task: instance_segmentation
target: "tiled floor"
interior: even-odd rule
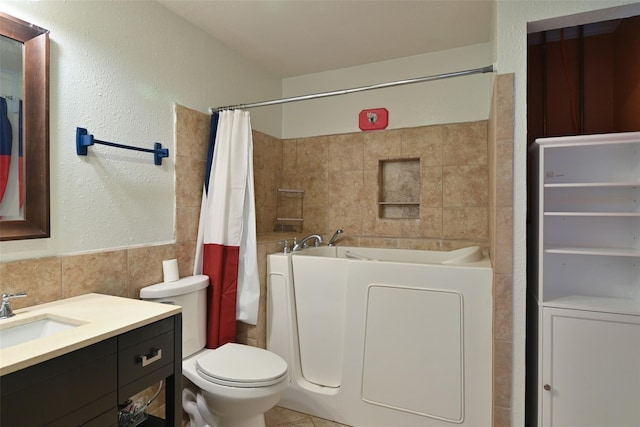
[[[277,406],[265,413],[265,419],[266,427],[350,427],[345,425],[310,415]]]

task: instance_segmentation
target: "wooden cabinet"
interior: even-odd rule
[[[640,402],[640,238],[640,132],[538,139],[533,148],[535,183],[529,251],[530,274],[528,282],[530,335],[530,343],[528,379],[537,383],[528,390],[530,425],[561,427],[599,425],[627,427],[640,419],[637,402]]]
[[[30,367],[1,377],[0,425],[8,427],[75,426],[112,427],[118,424],[118,404],[124,402],[132,395],[162,380],[166,380],[166,420],[159,425],[155,419],[152,425],[181,426],[181,383],[182,379],[181,362],[182,356],[181,315],[176,315]]]

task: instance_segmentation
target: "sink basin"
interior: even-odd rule
[[[10,326],[6,328],[0,329],[0,350],[40,338],[52,335],[80,326],[80,323],[68,319],[64,319],[42,316],[30,319],[27,323],[21,323],[14,326]],[[0,323],[1,328],[3,323]]]

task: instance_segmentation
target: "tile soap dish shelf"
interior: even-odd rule
[[[277,209],[276,223],[274,231],[279,232],[301,232],[303,227],[303,214],[304,190],[298,189],[277,189]]]

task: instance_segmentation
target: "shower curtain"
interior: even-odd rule
[[[253,174],[253,156],[252,137],[249,112],[240,110],[213,113],[212,119],[208,158],[203,193],[194,268],[194,274],[204,274],[209,276],[211,285],[208,291],[207,324],[207,348],[216,348],[228,342],[235,342],[236,320],[255,325],[257,321],[260,288],[258,275]]]
[[[13,140],[12,127],[8,117],[8,109],[6,99],[0,96],[0,202],[3,199],[9,179],[9,173]]]

